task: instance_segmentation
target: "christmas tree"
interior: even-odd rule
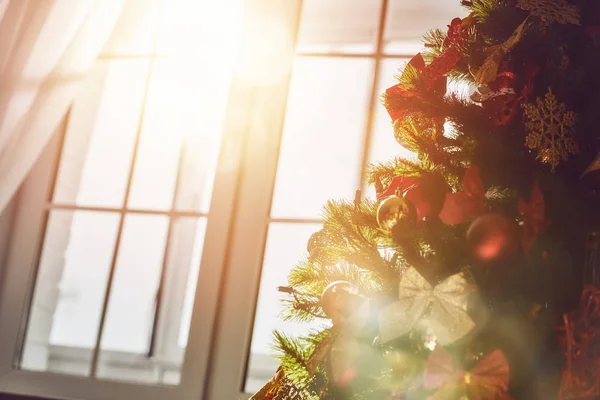
[[[279,288],[288,295],[283,318],[299,321],[320,321],[323,329],[300,339],[275,331],[275,344],[282,364],[274,377],[251,399],[600,399],[600,298],[595,271],[596,235],[600,214],[600,0],[464,0],[467,16],[449,21],[448,30],[433,30],[424,35],[424,49],[402,68],[396,85],[386,90],[382,100],[391,118],[390,134],[415,156],[409,159],[399,158],[371,165],[368,181],[376,187],[377,197],[330,201],[323,209],[323,229],[311,236],[307,248],[308,256],[292,269],[288,286]],[[467,98],[447,92],[447,81],[463,82],[473,89]]]

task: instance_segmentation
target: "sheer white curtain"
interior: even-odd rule
[[[122,0],[0,0],[0,211],[4,209],[64,117],[86,73],[92,66],[110,35],[121,12]]]

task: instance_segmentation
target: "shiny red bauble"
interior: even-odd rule
[[[475,219],[467,231],[467,242],[470,250],[474,258],[480,262],[485,263],[493,263],[504,260],[512,255],[517,251],[518,245],[518,227],[515,220],[505,215],[498,213],[489,213],[481,216]]]

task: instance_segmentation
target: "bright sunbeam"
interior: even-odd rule
[[[260,85],[272,85],[282,80],[287,74],[290,68],[289,61],[293,46],[291,28],[284,20],[275,18],[271,15],[263,13],[259,14],[254,13],[248,16],[248,23],[244,30],[244,39],[237,70],[235,72],[236,77],[247,84]]]

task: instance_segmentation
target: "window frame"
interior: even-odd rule
[[[180,372],[181,376],[179,385],[149,384],[100,379],[42,371],[20,370],[17,365],[22,352],[26,327],[48,216],[48,207],[57,171],[62,138],[68,127],[68,114],[53,134],[53,138],[37,162],[15,197],[14,224],[9,240],[0,293],[0,347],[0,392],[21,395],[51,398],[73,398],[85,400],[142,398],[148,400],[161,400],[167,398],[188,400],[203,398],[205,378],[209,366],[218,299],[227,253],[229,234],[227,227],[231,225],[240,172],[245,149],[246,127],[251,117],[248,106],[252,101],[253,89],[233,79],[230,87],[225,122],[214,180],[211,205],[207,215],[206,231],[194,302],[188,342]],[[61,349],[57,354],[77,357],[78,349]],[[245,6],[251,5],[254,0],[245,0]],[[133,354],[127,354],[124,358],[135,359]]]

